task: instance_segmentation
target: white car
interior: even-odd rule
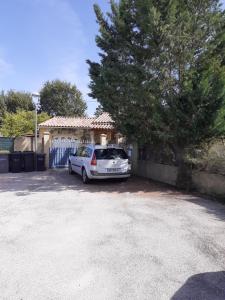
[[[78,147],[78,148],[75,154],[70,155],[69,160],[69,174],[76,173],[81,175],[84,183],[88,183],[92,179],[103,179],[116,178],[127,179],[130,175],[131,169],[131,165],[128,157],[126,153],[122,148],[115,146],[109,146],[86,145]]]

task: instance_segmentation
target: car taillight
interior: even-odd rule
[[[97,162],[95,152],[92,157],[91,164],[93,166],[97,166]]]

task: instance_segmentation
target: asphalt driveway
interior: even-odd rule
[[[40,300],[57,299],[100,300],[135,299],[146,300],[181,299],[210,300],[225,299],[225,206],[212,201],[180,193],[170,188],[141,179],[132,179],[126,183],[114,182],[99,182],[84,186],[76,175],[70,176],[64,171],[49,171],[41,173],[0,174],[0,299],[19,300]]]

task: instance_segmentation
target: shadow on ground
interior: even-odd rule
[[[37,192],[59,191],[70,190],[76,190],[82,192],[89,192],[94,193],[98,192],[115,193],[136,193],[144,195],[150,193],[159,193],[157,194],[168,193],[178,194],[180,193],[170,186],[135,177],[131,178],[126,182],[121,182],[121,180],[96,180],[92,181],[87,185],[83,184],[80,176],[75,174],[71,175],[68,174],[67,170],[63,169],[59,169],[57,170],[49,170],[45,172],[17,173],[0,174],[0,192],[7,192],[9,191],[18,193],[18,195],[22,195]]]
[[[14,192],[18,196],[24,196],[35,193],[42,193],[51,191],[54,192],[59,192],[69,190],[74,190],[79,192],[117,194],[127,193],[151,199],[151,197],[161,197],[168,198],[168,200],[176,199],[182,201],[188,201],[205,208],[209,214],[212,214],[221,220],[225,220],[225,206],[213,201],[205,199],[204,198],[181,192],[172,187],[165,184],[159,183],[146,179],[135,177],[130,178],[127,182],[123,182],[114,180],[106,180],[104,181],[96,180],[87,185],[83,184],[80,176],[76,175],[69,175],[67,170],[63,169],[56,170],[49,170],[45,172],[17,173],[0,174],[0,192]]]
[[[225,300],[225,270],[220,272],[212,272],[197,274],[189,278],[185,283],[174,295],[170,300]]]

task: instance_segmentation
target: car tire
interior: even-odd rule
[[[119,180],[122,182],[127,182],[128,180],[128,178],[123,178]]]
[[[89,179],[86,171],[85,168],[83,168],[82,173],[82,180],[84,184],[88,184],[90,181],[90,179]]]
[[[69,162],[69,168],[68,166],[69,173],[70,175],[74,174],[74,170],[73,172],[71,162]]]

